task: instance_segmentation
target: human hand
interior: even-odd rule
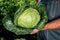
[[[33,34],[37,33],[42,30],[51,30],[60,28],[60,19],[56,19],[58,20],[55,20],[51,22],[46,24],[45,27],[40,30],[36,29],[35,29],[29,34]]]
[[[39,32],[39,30],[38,29],[34,29],[30,34],[35,34]]]

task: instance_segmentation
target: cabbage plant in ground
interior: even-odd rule
[[[45,25],[47,21],[47,16],[45,6],[46,5],[39,3],[40,4],[36,4],[35,0],[26,0],[28,1],[25,0],[23,4],[22,2],[22,4],[16,12],[11,14],[11,13],[7,15],[3,18],[3,21],[2,21],[5,28],[10,31],[18,35],[19,35],[23,34],[21,35],[28,34],[34,30],[32,29],[38,29],[38,30],[42,29]],[[21,4],[21,3],[20,2],[20,4]],[[14,9],[15,9],[15,8],[14,7]],[[12,15],[12,16],[11,17],[11,15]]]

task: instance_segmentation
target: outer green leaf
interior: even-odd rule
[[[15,39],[16,40],[27,40],[24,38],[17,39],[19,38]]]
[[[13,32],[18,35],[23,34],[21,35],[27,34],[33,31],[32,30],[32,29],[20,28],[22,27],[19,28],[14,25],[10,17],[9,16],[5,16],[3,19],[3,24],[6,29],[12,32]]]
[[[41,20],[37,26],[36,28],[40,30],[41,29],[44,27],[48,20],[47,13],[45,7],[45,5],[43,4],[37,4],[36,8],[37,6],[39,13],[40,11],[41,16]]]
[[[3,37],[0,37],[0,40],[7,40]]]

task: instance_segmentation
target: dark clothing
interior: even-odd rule
[[[45,4],[46,4],[47,12],[49,22],[50,21],[54,20],[60,17],[60,3],[59,5],[58,0],[44,0],[46,1],[42,0],[41,2]],[[60,40],[60,29],[56,29],[54,30],[50,30],[42,31],[37,34],[37,40]]]
[[[60,8],[59,4],[57,0],[48,1],[50,0],[48,0],[47,7],[48,16],[49,20],[52,20],[58,18],[60,15]]]

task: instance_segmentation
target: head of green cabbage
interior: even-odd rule
[[[28,28],[33,28],[37,25],[40,20],[40,16],[38,11],[36,9],[32,8],[29,8],[27,9],[21,13],[21,16],[20,14],[17,20],[18,24],[17,25],[21,27]]]

